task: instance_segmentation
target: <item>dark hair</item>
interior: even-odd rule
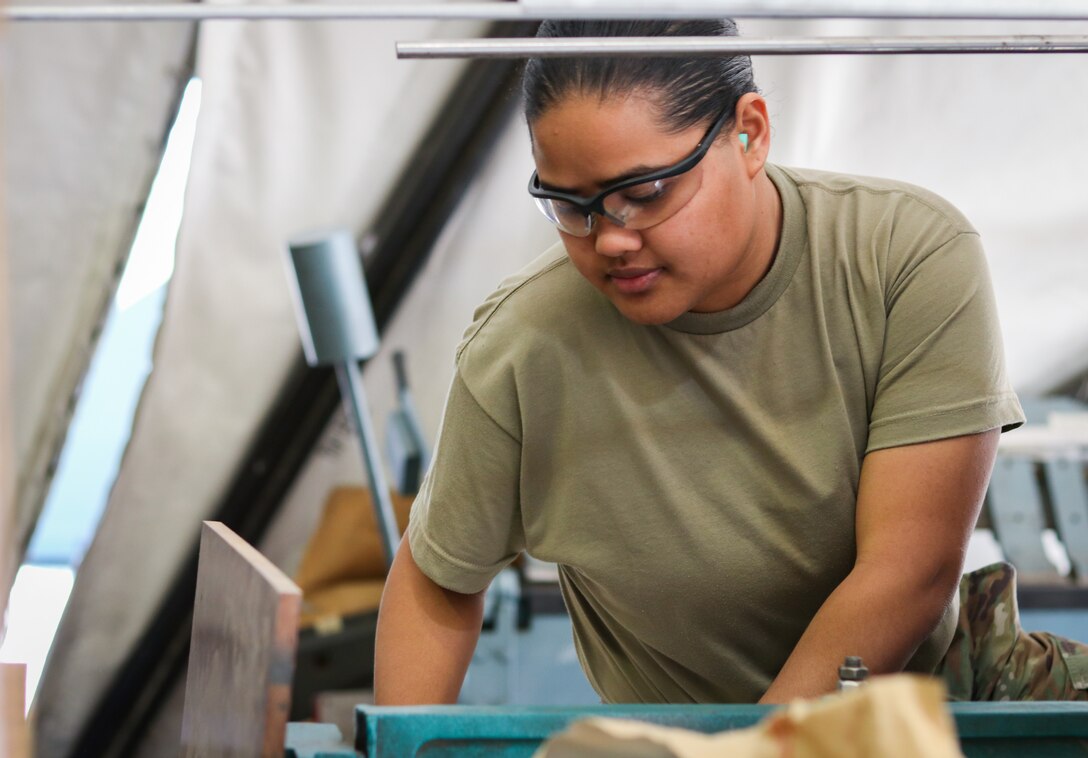
[[[536,58],[527,60],[522,81],[525,118],[530,125],[551,106],[570,94],[595,95],[601,99],[643,93],[649,95],[659,111],[657,115],[664,129],[678,132],[701,123],[711,122],[727,108],[734,109],[742,94],[758,91],[753,79],[750,56],[696,58],[662,57],[617,58]],[[737,36],[737,25],[730,19],[721,20],[577,21],[545,21],[539,28],[536,37]]]

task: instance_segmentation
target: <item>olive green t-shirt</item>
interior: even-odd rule
[[[994,301],[979,236],[955,208],[925,190],[897,182],[767,166],[784,205],[780,244],[770,271],[738,306],[720,313],[687,313],[666,326],[643,326],[627,320],[573,268],[558,245],[504,284],[479,308],[461,346],[431,469],[412,511],[408,538],[419,567],[439,585],[464,593],[479,591],[522,550],[557,565],[579,655],[591,683],[606,702],[755,702],[770,684],[822,603],[851,570],[855,557],[855,505],[862,459],[872,450],[1019,425],[1024,417],[1006,377]],[[918,649],[910,668],[931,671],[951,642],[956,609],[949,608],[935,633]]]

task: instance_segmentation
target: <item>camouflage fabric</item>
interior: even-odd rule
[[[1088,700],[1088,645],[1043,632],[1026,633],[1021,628],[1016,596],[1016,573],[1014,567],[1006,563],[996,563],[964,576],[960,586],[960,618],[951,646],[935,673],[945,681],[951,701]]]

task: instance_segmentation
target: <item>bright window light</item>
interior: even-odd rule
[[[74,571],[68,567],[23,565],[19,570],[9,598],[8,611],[8,630],[0,650],[0,663],[25,663],[27,667],[26,675],[27,711],[36,690],[49,649],[74,583]]]
[[[201,91],[200,80],[192,79],[185,91],[112,305],[88,370],[45,504],[29,546],[26,563],[19,570],[10,596],[7,633],[0,650],[0,661],[27,664],[27,705],[32,703],[50,646],[73,587],[75,573],[98,527],[130,436],[136,407],[151,366],[154,342],[162,317],[167,284],[173,273],[176,242],[191,158]]]
[[[173,273],[175,244],[182,216],[184,195],[192,153],[201,93],[200,79],[191,79],[183,96],[178,115],[170,133],[158,174],[153,183],[145,210],[136,234],[131,252],[116,293],[115,309],[124,311],[161,288],[168,282]]]

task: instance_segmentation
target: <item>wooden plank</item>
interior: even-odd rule
[[[25,721],[26,701],[26,665],[21,663],[0,663],[0,754],[7,758],[27,758],[31,755],[29,730]]]
[[[182,729],[182,754],[188,758],[281,758],[284,748],[301,604],[301,590],[262,555],[221,523],[205,521],[202,528],[194,615]]]

